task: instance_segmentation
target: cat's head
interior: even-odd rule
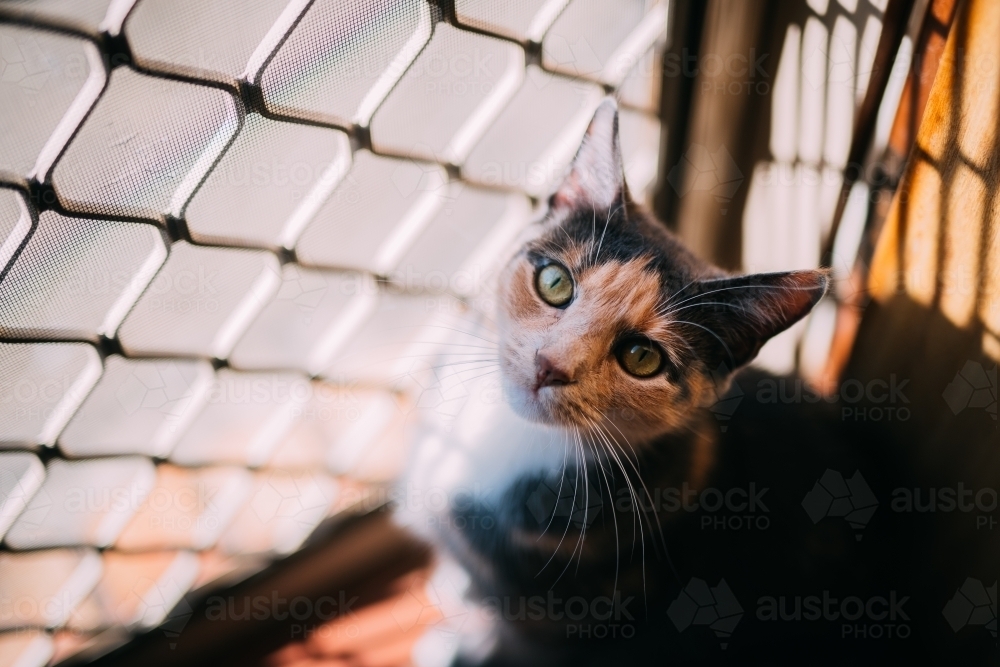
[[[823,295],[829,279],[824,271],[798,271],[733,277],[695,257],[659,223],[632,202],[625,185],[619,141],[617,106],[610,98],[598,108],[565,180],[551,197],[548,212],[504,270],[499,286],[500,364],[508,401],[524,417],[552,425],[588,428],[596,422],[633,440],[684,429],[700,405],[709,404],[732,371],[752,360],[767,340],[802,318]]]

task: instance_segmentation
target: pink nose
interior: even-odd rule
[[[563,370],[555,365],[551,360],[542,354],[536,355],[536,391],[543,387],[554,386],[562,386],[570,383],[572,378]]]

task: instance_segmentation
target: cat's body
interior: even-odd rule
[[[588,462],[586,483],[571,463],[564,474],[541,471],[519,475],[496,502],[460,497],[452,511],[448,549],[473,576],[473,594],[496,624],[499,639],[486,665],[718,664],[841,664],[850,657],[853,664],[884,664],[887,657],[905,655],[921,642],[851,641],[842,637],[872,623],[864,617],[856,624],[831,618],[782,620],[808,597],[898,598],[904,616],[890,622],[909,635],[922,613],[909,597],[913,592],[906,559],[912,547],[883,521],[873,530],[856,529],[840,517],[813,522],[801,503],[826,471],[863,471],[871,492],[883,498],[905,472],[893,470],[874,454],[866,435],[838,420],[840,407],[828,404],[810,406],[761,403],[750,394],[762,384],[781,380],[753,370],[737,375],[736,384],[747,395],[723,430],[706,409],[701,426],[712,440],[713,459],[699,481],[690,479],[692,444],[689,436],[667,436],[635,458],[637,473],[626,463],[629,479],[609,460]],[[716,606],[737,601],[739,618],[718,634],[705,619],[684,621],[684,609],[671,610],[695,578],[713,590],[723,583],[732,596],[715,591]],[[786,598],[776,620],[758,618],[768,611],[766,598]],[[637,520],[647,521],[640,532]]]
[[[931,546],[921,540],[929,515],[892,515],[885,506],[893,488],[910,485],[908,472],[895,458],[886,428],[840,418],[847,403],[771,401],[773,387],[799,387],[795,378],[778,378],[752,369],[738,373],[730,390],[740,403],[725,421],[704,408],[697,410],[701,436],[710,438],[711,461],[693,463],[695,435],[667,435],[623,463],[629,479],[611,458],[590,456],[578,467],[576,444],[528,426],[512,427],[506,405],[479,405],[500,414],[494,419],[474,409],[459,417],[441,451],[430,456],[410,491],[424,499],[414,524],[471,576],[471,610],[450,613],[474,617],[449,630],[481,632],[484,618],[492,634],[484,655],[481,636],[461,665],[594,665],[741,664],[794,665],[889,664],[906,656],[926,656],[931,638],[919,628],[941,626],[941,604],[922,593],[935,585],[916,569]],[[884,507],[867,525],[855,526],[835,513],[815,522],[803,503],[830,469],[849,481],[856,472]],[[681,599],[700,579],[710,591],[724,584],[730,597],[716,590],[711,601],[725,617],[727,604],[736,601],[738,618],[718,633],[704,618],[690,616],[685,626]],[[837,619],[845,598],[874,601],[875,618]],[[445,581],[431,597],[447,596],[453,583]],[[481,386],[473,384],[469,403],[482,400]],[[509,459],[495,454],[500,444],[516,455]],[[829,613],[822,610],[824,593],[831,600]]]
[[[916,614],[915,604],[895,600],[908,595],[899,550],[907,548],[890,529],[862,536],[865,517],[837,509],[811,507],[804,499],[827,471],[839,471],[858,492],[855,471],[863,470],[869,491],[894,476],[828,402],[787,404],[759,400],[760,387],[780,380],[746,370],[733,381],[733,371],[751,361],[765,341],[807,314],[826,289],[827,274],[817,270],[735,277],[693,257],[662,225],[630,201],[623,179],[614,103],[602,104],[565,181],[551,199],[548,213],[504,270],[499,293],[499,358],[506,405],[467,410],[452,433],[435,436],[416,456],[409,482],[442,492],[449,501],[421,526],[471,576],[471,597],[492,624],[489,646],[465,662],[501,665],[715,664],[729,660],[745,664],[841,664],[846,656],[898,654],[897,645],[847,642],[836,619],[802,620],[802,605],[809,596],[861,599],[894,600],[893,624],[907,624],[897,613]],[[769,597],[787,599],[774,622],[767,619]],[[705,408],[729,400],[722,420]],[[799,620],[781,620],[781,614],[799,604]],[[813,521],[825,511],[834,518]]]

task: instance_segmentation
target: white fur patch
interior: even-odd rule
[[[433,540],[435,528],[444,524],[451,503],[461,496],[468,495],[495,508],[501,496],[520,476],[536,472],[559,473],[564,465],[574,465],[570,436],[561,429],[529,422],[515,414],[499,391],[496,374],[468,383],[469,398],[448,430],[428,419],[421,427],[411,450],[411,460],[401,490],[403,494],[397,514],[398,520],[420,534]]]

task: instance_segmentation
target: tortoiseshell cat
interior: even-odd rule
[[[488,642],[459,656],[459,664],[517,665],[712,664],[727,661],[755,664],[840,664],[848,658],[875,662],[900,653],[899,643],[848,641],[832,612],[811,620],[809,599],[870,598],[899,627],[921,612],[906,598],[906,564],[891,558],[908,547],[891,528],[864,537],[843,518],[812,521],[802,501],[827,470],[842,471],[854,491],[854,472],[864,468],[867,484],[880,489],[882,464],[869,451],[851,445],[853,436],[828,402],[786,405],[749,396],[773,378],[751,371],[732,373],[752,360],[766,341],[804,317],[824,294],[829,278],[821,269],[733,277],[695,257],[657,221],[631,200],[624,181],[615,101],[608,99],[600,105],[564,181],[550,199],[548,212],[503,271],[498,298],[499,363],[507,406],[471,418],[418,454],[410,475],[426,488],[446,488],[448,504],[422,527],[470,574],[472,597],[493,623]],[[722,426],[705,407],[723,395],[734,379],[746,405]]]

